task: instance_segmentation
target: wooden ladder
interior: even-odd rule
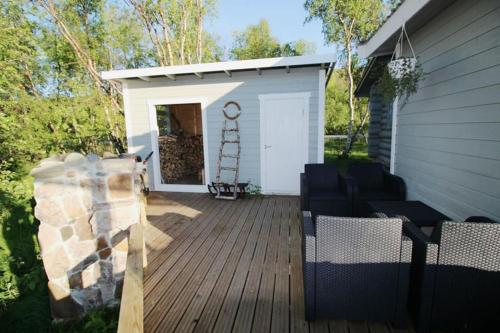
[[[225,118],[223,127],[221,131],[221,141],[217,166],[216,182],[215,185],[217,192],[216,198],[219,199],[233,200],[237,199],[238,195],[239,168],[240,164],[240,155],[241,151],[240,132],[239,124],[237,119],[241,113],[241,109],[238,103],[232,101],[226,103],[224,107],[223,112]],[[221,175],[223,171],[234,174],[234,177],[229,178],[234,182],[228,183],[221,182]],[[229,116],[226,111],[226,107],[232,104],[238,108],[238,114],[234,116]],[[229,186],[233,186],[232,196],[230,196],[221,194],[221,189]],[[236,145],[236,153],[235,149],[234,145]]]

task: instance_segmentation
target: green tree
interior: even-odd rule
[[[125,0],[134,10],[145,30],[153,47],[155,60],[160,66],[166,66],[190,63],[199,63],[216,60],[218,55],[222,53],[210,34],[204,31],[204,22],[206,18],[214,15],[215,9],[215,0]]]
[[[341,135],[347,133],[349,125],[349,116],[350,116],[348,104],[349,99],[348,86],[348,80],[343,69],[336,69],[333,73],[326,90],[325,107],[325,133],[328,135]],[[357,110],[355,114],[354,124],[359,130],[364,132],[366,129],[366,121],[368,116],[367,109],[367,98],[361,98],[356,104]]]
[[[0,29],[1,33],[0,44],[0,98],[3,100],[13,98],[26,93],[34,95],[38,94],[37,80],[43,79],[43,75],[39,75],[35,77],[40,70],[37,60],[38,53],[36,40],[32,33],[35,28],[33,24],[26,19],[24,11],[19,2],[10,0],[0,2]]]
[[[306,0],[305,7],[308,12],[307,22],[318,18],[322,23],[322,27],[326,43],[338,45],[341,52],[342,64],[348,80],[348,101],[349,113],[348,138],[342,155],[347,156],[351,149],[355,133],[354,124],[356,113],[356,103],[354,94],[355,62],[355,51],[360,42],[368,37],[380,24],[386,11],[385,3],[381,0]]]
[[[258,24],[248,26],[245,30],[234,34],[234,43],[232,48],[230,51],[230,58],[240,60],[263,58],[287,56],[293,56],[314,53],[315,49],[313,44],[303,40],[281,44],[277,38],[272,36],[269,24],[265,19],[261,19]]]
[[[46,278],[40,258],[40,250],[36,240],[38,225],[32,213],[32,180],[27,173],[39,160],[52,154],[59,154],[73,151],[100,154],[118,147],[123,150],[124,127],[119,84],[102,81],[100,71],[115,68],[139,67],[160,64],[154,43],[134,8],[116,0],[5,0],[0,2],[0,113],[0,321],[8,330],[18,332],[49,332],[50,319]],[[203,19],[214,11],[210,1],[201,2],[197,0],[165,1],[160,2],[169,8],[169,26],[173,43],[175,63],[204,61],[217,60],[221,53],[216,41],[203,28]],[[110,330],[115,326],[104,321]],[[184,44],[183,57],[179,47]]]

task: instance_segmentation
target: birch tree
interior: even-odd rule
[[[124,0],[134,9],[146,32],[154,48],[155,57],[159,65],[164,66],[179,65],[191,63],[199,63],[212,59],[214,55],[221,53],[213,46],[217,45],[211,41],[211,36],[204,31],[204,23],[207,16],[213,15],[215,6],[215,0]]]
[[[88,18],[100,12],[96,10],[100,5],[99,0],[79,3],[56,3],[55,0],[35,0],[46,12],[50,17],[61,35],[64,39],[71,47],[80,66],[85,69],[88,76],[93,83],[97,91],[111,102],[111,107],[104,107],[105,118],[111,131],[110,138],[112,140],[117,151],[124,151],[123,132],[116,119],[118,114],[122,114],[122,110],[120,100],[121,88],[119,84],[113,81],[106,82],[100,77],[98,60],[98,47],[92,47],[92,43],[99,43],[103,41],[99,40],[95,41],[90,36],[95,29]],[[74,21],[70,23],[77,21],[82,24],[68,24],[67,21]],[[73,14],[69,9],[77,10]],[[64,8],[69,4],[71,8]],[[97,24],[101,23],[98,19]]]
[[[355,87],[354,76],[354,60],[356,49],[360,42],[368,38],[370,35],[380,24],[386,11],[383,0],[306,0],[305,7],[308,12],[307,22],[317,19],[321,21],[326,44],[333,44],[337,45],[340,51],[342,64],[348,79],[348,102],[349,112],[348,135],[345,148],[342,153],[344,157],[348,156],[353,144],[354,136],[357,131],[354,128],[354,124],[356,109],[356,102],[354,94]]]

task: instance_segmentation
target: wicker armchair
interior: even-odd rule
[[[325,215],[346,216],[352,216],[352,185],[341,176],[338,172],[336,165],[332,164],[305,164],[305,172],[300,175],[300,202],[302,211],[312,211],[313,215],[321,214]]]
[[[380,163],[368,162],[363,162],[359,163],[354,163],[349,166],[347,172],[347,176],[349,180],[353,180],[352,192],[353,200],[353,208],[355,216],[366,216],[370,213],[367,204],[368,201],[382,201],[386,200],[395,201],[402,201],[406,200],[406,186],[404,180],[397,176],[388,173]]]
[[[494,223],[468,222],[440,222],[430,237],[422,233],[420,229],[411,223],[404,223],[405,233],[412,238],[414,246],[411,273],[410,302],[410,310],[418,333],[430,332],[432,330],[479,332],[491,332],[498,331],[500,326],[500,308],[498,304],[500,297],[500,224]]]
[[[389,321],[398,326],[404,326],[406,321],[406,307],[412,247],[412,241],[402,235],[402,221],[398,219],[352,218],[318,216],[314,224],[310,212],[303,212],[303,258],[306,319],[325,318],[354,320]]]

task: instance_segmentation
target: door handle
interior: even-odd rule
[[[264,148],[267,149],[273,147],[270,145],[264,145]]]

